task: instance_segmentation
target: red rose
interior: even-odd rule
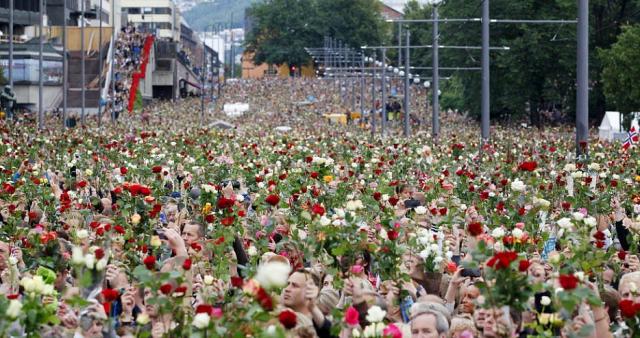
[[[94,254],[96,258],[96,259],[100,260],[101,259],[105,256],[105,253],[103,249],[101,248],[99,248],[95,250]]]
[[[310,175],[311,178],[316,179],[318,178],[319,174],[316,172],[312,172]]]
[[[596,244],[596,247],[600,249],[604,247],[605,246],[605,242],[603,241],[596,241],[595,246]]]
[[[273,301],[269,295],[264,289],[264,288],[260,287],[258,290],[256,297],[258,302],[266,311],[270,311],[273,310]]]
[[[139,193],[144,196],[148,196],[151,195],[151,191],[150,188],[142,186],[143,187],[140,187]]]
[[[87,186],[87,182],[85,181],[81,181],[77,182],[76,186],[79,188],[85,188]]]
[[[604,241],[606,237],[606,235],[601,231],[597,231],[593,236],[596,240],[600,241]]]
[[[519,169],[522,171],[526,171],[530,172],[534,171],[537,167],[537,163],[534,161],[525,161],[519,165]]]
[[[497,252],[487,263],[487,267],[488,266],[496,270],[505,269],[509,268],[510,264],[517,259],[517,253],[514,251],[505,251],[501,252]]]
[[[192,262],[190,258],[188,258],[183,262],[182,267],[184,270],[190,270],[191,266],[192,266]]]
[[[563,274],[559,276],[559,281],[562,288],[566,290],[572,290],[576,288],[579,281],[577,277],[572,274],[566,275]]]
[[[115,225],[114,228],[115,231],[120,234],[125,234],[125,229],[120,225]]]
[[[170,294],[173,288],[171,284],[167,283],[165,284],[163,284],[160,288],[161,293],[165,295],[166,295]]]
[[[399,199],[397,197],[393,196],[388,199],[389,203],[393,206],[396,206],[397,202],[398,204]]]
[[[626,251],[622,250],[617,253],[619,259],[624,261],[626,259],[626,255],[627,255]]]
[[[445,216],[447,213],[448,209],[445,207],[439,209],[439,213],[441,216]]]
[[[197,306],[195,312],[197,313],[195,314],[201,313],[205,313],[211,315],[212,315],[214,308],[213,306],[206,304],[202,304]]]
[[[374,200],[379,201],[381,198],[382,194],[379,192],[374,192],[373,196]]]
[[[232,276],[231,279],[231,284],[233,287],[240,288],[242,287],[244,283],[242,277],[236,276]]]
[[[469,224],[467,229],[470,235],[474,237],[478,236],[484,233],[483,225],[481,223],[477,222],[474,222]]]
[[[240,217],[244,217],[246,216],[246,212],[243,210],[239,210],[237,214]]]
[[[626,318],[632,318],[636,316],[636,307],[633,301],[628,299],[624,299],[619,302],[619,308],[622,316]]]
[[[121,167],[120,170],[121,175],[126,175],[128,171],[129,170],[125,167]]]
[[[481,193],[480,191],[479,198],[484,201],[488,199],[489,197],[489,192],[487,191],[482,191]]]
[[[191,248],[195,251],[198,252],[202,250],[202,246],[198,243],[196,242],[194,242],[190,244]]]
[[[276,206],[280,201],[280,197],[277,195],[273,194],[268,196],[267,197],[264,201],[272,206]]]
[[[297,323],[297,318],[296,313],[292,311],[287,309],[280,313],[278,318],[279,318],[280,323],[287,329],[291,329],[295,327]]]
[[[119,295],[119,293],[117,290],[109,288],[101,290],[101,293],[103,297],[106,302],[112,302],[118,299]]]
[[[175,297],[180,297],[184,296],[187,290],[187,287],[185,286],[180,286],[175,289],[174,294]]]
[[[38,217],[38,214],[35,212],[32,211],[28,213],[28,215],[29,219],[33,221],[34,220]]]
[[[562,202],[561,205],[563,209],[564,210],[566,211],[570,210],[571,206],[571,204],[570,203],[565,201],[566,202]]]
[[[613,187],[617,187],[618,185],[618,184],[617,180],[611,180],[610,182],[610,186]]]
[[[152,167],[152,172],[154,173],[158,173],[162,172],[162,167],[160,166],[156,166]]]
[[[221,221],[221,224],[225,226],[231,226],[234,222],[235,218],[234,216],[230,216],[225,218],[224,217]]]
[[[520,260],[519,265],[519,271],[522,272],[526,272],[530,266],[530,261],[528,260]]]
[[[325,211],[325,209],[322,205],[318,204],[314,204],[312,208],[312,213],[317,215],[320,216],[324,215]]]
[[[209,214],[205,216],[205,221],[208,223],[213,223],[215,220],[215,216],[213,214]]]
[[[154,268],[156,263],[156,259],[154,256],[150,255],[143,260],[144,265],[148,268],[146,269],[152,269]]]
[[[387,233],[388,239],[394,241],[392,240],[396,240],[399,236],[399,233],[395,230],[389,230]]]

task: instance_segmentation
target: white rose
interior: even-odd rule
[[[260,284],[263,287],[268,290],[274,288],[280,288],[285,286],[291,269],[290,265],[280,262],[269,262],[259,266],[255,278]]]
[[[82,240],[87,238],[89,234],[87,230],[85,229],[80,229],[82,230],[78,230],[76,233],[77,238]]]
[[[80,265],[84,264],[84,256],[82,248],[75,246],[74,246],[72,250],[72,255],[71,260],[72,264],[76,265]]]
[[[426,207],[422,206],[419,206],[414,209],[416,214],[421,215],[426,214],[427,210]]]
[[[210,275],[206,275],[203,280],[206,286],[207,285],[212,285],[214,280],[214,277]]]
[[[245,201],[244,200],[244,196],[242,194],[238,194],[234,197],[236,197],[236,201],[241,202]]]
[[[88,254],[86,255],[85,256],[85,265],[88,269],[92,269],[94,268],[95,260],[95,256],[92,254]]]
[[[551,304],[551,299],[547,296],[542,296],[541,301],[540,299],[540,304],[544,306],[547,306]]]
[[[516,228],[512,230],[512,235],[517,239],[521,239],[523,237],[524,233],[521,229],[517,228]]]
[[[557,221],[558,226],[559,226],[562,228],[569,228],[573,226],[573,225],[570,219],[565,217],[566,218],[561,218],[561,219]]]
[[[495,238],[501,238],[505,235],[505,231],[502,228],[498,227],[493,230],[491,235]]]
[[[193,326],[194,326],[199,329],[203,329],[209,326],[210,320],[210,316],[206,313],[199,313],[194,316],[193,322]]]
[[[379,306],[375,305],[370,308],[369,309],[366,316],[367,321],[371,323],[375,323],[380,322],[384,319],[386,315],[386,311],[382,310]]]
[[[436,256],[433,261],[436,265],[437,264],[443,261],[443,257],[441,256]]]
[[[570,164],[566,164],[563,170],[569,172],[575,171],[576,169],[576,168],[575,164],[568,163]]]
[[[96,270],[99,271],[103,271],[105,268],[108,262],[108,261],[107,257],[105,257],[101,259],[96,263]]]
[[[85,175],[87,176],[91,176],[93,175],[93,171],[90,169],[86,169],[85,171]]]
[[[13,266],[17,265],[18,261],[18,260],[15,256],[11,255],[8,260],[9,264]]]
[[[149,323],[150,321],[149,315],[148,314],[143,312],[144,313],[141,313],[137,316],[136,321],[139,325],[145,325]]]
[[[431,250],[424,249],[426,250],[422,250],[419,254],[419,255],[421,258],[426,260],[429,256],[431,252],[429,251]]]
[[[590,165],[589,163],[588,169],[592,170],[593,171],[599,171],[600,169],[600,165],[597,163],[591,163]]]
[[[342,224],[341,220],[339,219],[337,219],[333,221],[332,224],[333,225],[337,227],[337,226],[341,226]]]
[[[515,191],[522,192],[526,189],[526,185],[521,181],[518,179],[515,180],[515,181],[511,183],[511,189]]]
[[[257,255],[257,251],[256,247],[252,245],[253,246],[250,246],[247,250],[247,254],[250,256],[255,256]]]
[[[35,293],[42,294],[46,284],[45,284],[43,279],[42,276],[41,276],[38,275],[33,277],[33,290]]]
[[[6,315],[10,318],[14,319],[20,316],[22,307],[22,303],[20,301],[13,299],[15,300],[11,300],[9,305],[6,311]]]
[[[35,285],[34,280],[28,277],[24,277],[20,282],[26,293],[34,292],[35,288]]]
[[[360,338],[361,336],[361,335],[360,331],[356,328],[355,327],[352,331],[352,337],[356,338]]]
[[[344,209],[336,209],[335,211],[335,215],[338,217],[343,218],[345,217],[345,213]]]
[[[276,325],[269,325],[266,330],[266,334],[269,336],[275,336],[277,334],[277,330],[275,326]]]
[[[324,215],[319,219],[320,226],[326,226],[330,224],[331,222],[331,220]]]
[[[597,221],[593,216],[589,216],[585,218],[584,221],[585,224],[591,226],[595,226],[597,225]]]
[[[574,219],[574,220],[579,221],[583,220],[584,219],[584,215],[582,213],[578,212],[574,212],[572,215]]]
[[[53,285],[49,284],[44,284],[41,291],[42,295],[47,295],[45,296],[53,295],[54,293],[54,289]]]

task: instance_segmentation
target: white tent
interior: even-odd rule
[[[599,127],[599,138],[605,140],[611,141],[615,139],[623,139],[627,131],[623,129],[622,124],[622,116],[621,112],[607,111]],[[639,129],[637,117],[639,114],[634,112],[634,119],[632,120],[632,124],[637,130]]]
[[[227,116],[232,117],[236,117],[240,116],[244,113],[249,110],[249,104],[245,103],[229,103],[224,105],[223,110]]]

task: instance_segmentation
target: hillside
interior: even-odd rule
[[[233,27],[243,27],[245,10],[247,8],[253,3],[261,0],[215,0],[210,2],[204,2],[197,5],[187,12],[183,13],[184,18],[193,29],[197,31],[202,31],[206,25],[222,23],[228,26],[233,13]]]

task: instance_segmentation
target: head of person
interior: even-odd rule
[[[627,273],[622,276],[619,283],[619,291],[621,299],[625,299],[632,300],[635,302],[640,302],[640,290],[637,289],[640,284],[640,271],[636,271]]]
[[[188,222],[184,227],[182,231],[182,237],[185,243],[188,247],[204,238],[204,230],[202,225],[196,222]]]
[[[10,248],[7,242],[0,241],[0,272],[5,270],[7,267],[8,261],[10,254]]]
[[[80,325],[79,329],[83,337],[90,338],[99,338],[103,337],[103,331],[104,327],[107,317],[103,306],[99,304],[95,304],[88,307],[84,311],[80,313]]]
[[[410,325],[412,338],[442,338],[446,337],[449,329],[449,324],[446,317],[440,310],[428,303],[415,303],[411,309],[411,318]]]
[[[5,85],[4,90],[6,93],[10,93],[11,91],[11,87],[9,85]]]
[[[314,276],[310,272],[303,270],[298,270],[290,275],[287,282],[287,286],[283,290],[281,296],[283,305],[297,312],[304,312],[309,307],[309,301],[306,297],[307,289],[310,283],[318,284],[314,280]]]
[[[405,253],[402,258],[403,258],[404,265],[407,270],[410,277],[415,280],[424,280],[425,278],[424,267],[424,263],[423,259],[419,256],[415,254],[409,253]]]
[[[475,303],[476,299],[480,296],[480,290],[475,285],[471,284],[465,287],[462,292],[460,304],[459,309],[461,313],[473,314],[475,309]]]
[[[541,283],[545,282],[547,275],[545,268],[542,264],[538,263],[532,263],[528,270],[529,275],[532,277],[534,283]]]
[[[511,337],[515,336],[519,326],[521,317],[516,311],[505,308],[487,308],[483,328],[483,337],[487,338],[502,337],[506,336]]]

